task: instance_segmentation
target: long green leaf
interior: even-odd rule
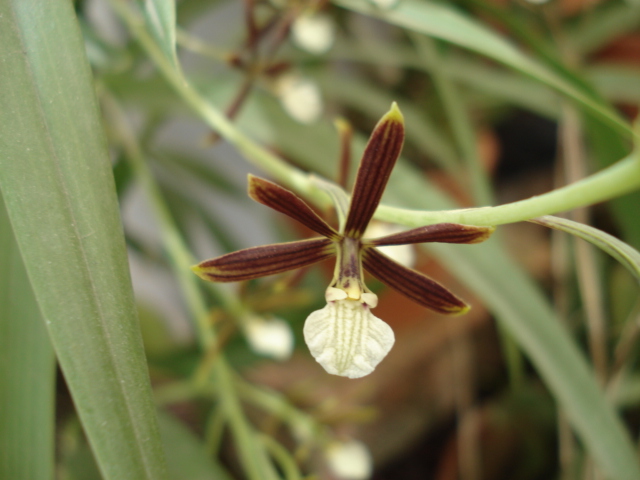
[[[0,479],[15,479],[51,480],[54,470],[54,425],[55,357],[16,243],[1,195],[0,196],[0,440]]]
[[[529,221],[548,227],[562,231],[577,236],[593,244],[615,258],[640,281],[640,252],[619,239],[596,228],[575,221],[553,216],[543,216]]]
[[[177,67],[176,46],[176,8],[174,0],[138,0],[144,13],[145,21],[149,30],[154,36],[156,41],[163,51],[163,52]]]
[[[105,479],[164,479],[166,469],[133,298],[113,178],[82,40],[71,1],[42,2],[35,0],[0,0],[0,147],[0,185],[14,233],[39,307],[83,425]]]
[[[440,39],[489,57],[541,82],[550,86],[580,103],[599,118],[629,136],[633,134],[629,126],[610,106],[602,104],[580,88],[526,55],[507,40],[462,13],[450,5],[416,0],[403,0],[395,8],[387,10],[379,9],[371,2],[364,0],[334,0],[335,3],[349,9],[379,18],[397,26]]]

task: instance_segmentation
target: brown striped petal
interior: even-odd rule
[[[316,263],[335,255],[335,245],[331,240],[324,238],[313,238],[313,239],[254,247],[230,253],[213,259],[207,260],[193,267],[192,270],[203,279],[214,282],[230,282],[248,280],[284,272]]]
[[[403,116],[394,101],[390,110],[383,116],[374,129],[365,149],[357,175],[352,194],[350,207],[345,228],[345,235],[354,238],[360,238],[366,228],[378,205],[392,170],[402,149],[404,138],[404,123]]]
[[[495,229],[495,227],[481,227],[450,223],[440,223],[417,228],[386,236],[364,241],[365,244],[378,246],[411,244],[432,242],[465,244],[478,243],[488,239]]]
[[[292,192],[276,184],[261,178],[249,174],[248,183],[248,194],[252,199],[277,211],[285,214],[301,223],[317,233],[331,239],[337,239],[341,236],[311,209],[305,202]]]
[[[434,311],[445,314],[462,314],[469,310],[469,306],[440,284],[421,273],[398,264],[374,248],[363,249],[363,265],[366,271],[382,282],[406,296],[417,303]]]

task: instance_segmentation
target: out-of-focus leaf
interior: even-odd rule
[[[584,122],[585,128],[585,136],[591,147],[594,159],[598,167],[603,168],[612,165],[630,153],[631,144],[611,130],[604,128],[592,118],[586,117]],[[611,210],[615,217],[617,225],[621,232],[621,236],[624,240],[635,248],[640,248],[640,224],[637,213],[640,202],[640,192],[636,191],[614,199],[610,203]]]
[[[567,219],[553,216],[544,216],[530,220],[530,222],[566,232],[579,237],[591,243],[604,251],[613,257],[624,266],[640,281],[640,253],[632,247],[619,239],[594,227]]]
[[[608,100],[615,103],[625,103],[635,105],[640,103],[640,93],[637,86],[640,81],[640,69],[635,66],[609,65],[599,65],[589,68],[585,73],[589,79]]]
[[[408,102],[403,102],[389,93],[365,81],[346,76],[337,76],[334,72],[330,74],[316,77],[321,81],[322,89],[342,104],[358,109],[372,118],[377,120],[380,111],[385,111],[393,101],[399,101],[405,121],[406,129],[406,139],[417,146],[443,168],[451,172],[455,171],[458,163],[456,151],[442,130],[431,121],[427,114]]]
[[[54,473],[54,425],[55,357],[17,245],[15,241],[1,194],[0,196],[0,479],[51,480]]]
[[[184,232],[186,238],[191,239],[192,235],[190,235],[196,215],[198,221],[202,222],[217,242],[222,252],[229,252],[237,250],[241,248],[240,243],[225,227],[223,218],[219,218],[219,213],[203,204],[203,197],[191,194],[183,189],[175,190],[176,186],[167,182],[162,182],[163,197],[167,200],[167,204],[181,231]]]
[[[634,374],[630,374],[626,375],[623,375],[621,379],[611,387],[611,396],[615,404],[622,408],[633,408],[637,406],[640,401],[640,375]]]
[[[168,464],[169,479],[174,480],[231,480],[230,476],[205,450],[204,446],[188,428],[166,413],[161,413],[159,417],[160,430]],[[99,477],[93,456],[85,444],[79,443],[73,452],[67,453],[62,460],[64,469],[68,476],[69,480],[77,480],[98,479]],[[10,478],[34,478],[32,477],[5,477]]]
[[[161,434],[167,455],[169,478],[175,480],[231,480],[229,474],[206,452],[203,444],[181,423],[167,414],[161,414],[159,418]]]
[[[443,40],[489,57],[556,89],[581,104],[599,118],[628,136],[633,135],[630,127],[610,106],[602,103],[581,87],[576,85],[519,51],[512,43],[468,17],[451,5],[414,0],[402,0],[395,8],[386,10],[377,8],[374,4],[365,0],[334,0],[334,2],[346,8],[382,19],[386,22]]]
[[[35,0],[2,0],[0,4],[0,92],[0,186],[13,229],[35,297],[84,428],[105,479],[166,479],[166,468],[133,297],[112,171],[96,103],[90,69],[85,56],[84,45],[71,2],[42,2]]]
[[[451,52],[444,67],[449,75],[459,83],[488,96],[487,101],[495,102],[506,102],[511,105],[527,109],[544,116],[554,118],[559,110],[559,95],[546,85],[496,65],[490,65],[478,58]],[[381,64],[419,70],[430,74],[431,65],[412,51],[408,51],[407,46],[373,41],[369,43],[359,45],[340,43],[331,52],[331,59],[361,63]],[[338,71],[331,76],[336,80],[326,90],[340,94],[340,85],[343,80]]]
[[[164,152],[160,154],[152,154],[155,164],[164,170],[166,175],[173,177],[178,175],[181,180],[179,183],[186,184],[196,182],[211,189],[234,196],[247,194],[244,189],[241,190],[229,180],[215,162],[210,160],[206,161],[190,156],[190,154],[177,152]]]
[[[101,77],[101,81],[105,84],[107,89],[115,94],[129,105],[142,107],[149,116],[172,114],[179,114],[185,112],[185,107],[177,98],[173,91],[160,76],[156,76],[141,79],[133,77],[127,73],[127,74],[120,73]]]
[[[177,66],[176,48],[176,8],[174,0],[137,0],[137,1],[144,13],[144,17],[148,28],[154,36],[156,41],[163,51],[166,56]]]
[[[604,46],[609,42],[629,32],[636,30],[640,19],[640,4],[634,0],[626,2],[605,2],[588,14],[584,16],[583,21],[576,22],[574,28],[566,28],[567,41],[571,44],[571,48],[584,55]]]

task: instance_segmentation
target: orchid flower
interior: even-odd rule
[[[328,373],[356,379],[369,374],[387,354],[395,341],[392,328],[371,313],[379,298],[364,284],[363,269],[382,282],[421,305],[442,314],[461,314],[469,309],[468,305],[440,284],[421,273],[401,265],[379,251],[377,247],[432,242],[457,243],[476,243],[487,239],[494,229],[490,227],[478,227],[447,223],[429,225],[374,239],[363,238],[363,234],[378,205],[392,170],[401,151],[404,139],[404,120],[398,107],[395,103],[376,125],[365,149],[356,178],[344,224],[339,232],[328,224],[294,193],[264,179],[249,175],[249,197],[300,222],[321,236],[316,238],[244,249],[205,261],[193,267],[194,272],[203,279],[214,282],[242,281],[279,273],[314,264],[333,256],[337,257],[333,279],[325,293],[327,304],[323,309],[311,313],[305,322],[304,337],[311,353]]]

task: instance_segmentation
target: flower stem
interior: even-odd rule
[[[493,207],[486,207],[440,211],[419,211],[383,206],[378,209],[376,217],[381,220],[394,222],[410,226],[418,226],[446,222],[480,226],[491,226],[522,221],[544,215],[553,214],[609,200],[640,188],[640,159],[636,151],[613,165],[579,181],[538,196],[515,202]]]

